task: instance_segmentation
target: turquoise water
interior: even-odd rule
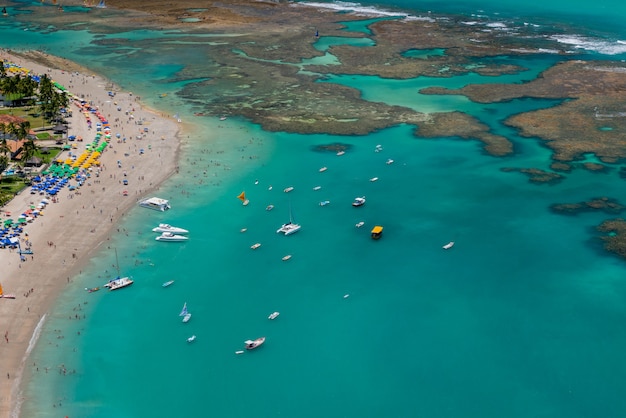
[[[161,110],[197,124],[183,148],[180,171],[156,195],[170,199],[173,209],[165,214],[136,208],[119,224],[120,232],[72,283],[47,322],[31,359],[35,364],[23,411],[24,417],[169,417],[173,416],[262,417],[432,417],[625,416],[626,367],[622,355],[626,348],[624,262],[604,252],[593,227],[611,216],[599,212],[563,217],[548,210],[552,203],[584,201],[597,196],[623,197],[623,181],[617,173],[618,164],[602,174],[576,169],[557,185],[534,185],[521,173],[501,171],[509,167],[550,169],[550,153],[537,138],[520,138],[501,121],[511,114],[557,105],[559,101],[525,99],[499,104],[474,104],[462,97],[418,95],[416,90],[433,85],[457,88],[469,83],[520,82],[533,78],[560,58],[551,54],[530,59],[497,57],[504,61],[515,60],[529,70],[517,75],[486,78],[474,74],[446,79],[383,80],[376,77],[327,75],[325,81],[357,87],[365,99],[407,106],[427,112],[459,110],[470,113],[515,143],[515,154],[505,158],[486,156],[479,142],[454,138],[416,139],[412,127],[398,126],[363,137],[269,133],[241,119],[192,118],[195,104],[185,102],[175,93],[193,80],[178,79],[179,70],[211,55],[198,54],[200,36],[146,31],[98,36],[102,39],[125,38],[134,42],[99,44],[88,31],[24,29],[0,20],[2,47],[25,48],[34,45],[90,66]],[[436,12],[482,10],[490,16],[532,16],[557,28],[579,14],[574,7],[540,6],[485,2],[421,3]],[[131,288],[112,293],[86,293],[83,288],[101,285],[116,273],[114,248],[118,251],[121,271],[137,281]],[[190,241],[179,244],[157,243],[150,229],[162,221],[190,229]],[[303,230],[287,238],[274,233],[289,217],[289,206]],[[267,343],[258,350],[236,356],[245,339],[267,336]],[[600,14],[597,4],[579,10],[612,21],[624,6]],[[589,20],[566,35],[586,38],[595,28],[595,21]],[[348,148],[343,157],[317,147],[337,142]],[[385,227],[381,241],[370,240],[369,230],[377,223]],[[185,301],[194,318],[183,325],[178,315]],[[607,38],[594,38],[603,46],[623,34],[606,30]],[[365,195],[368,201],[362,208],[351,207],[353,198]],[[236,197],[243,190],[251,202],[245,208]],[[341,40],[321,38],[320,50]],[[266,319],[272,311],[282,312],[274,322]],[[451,240],[457,243],[447,252],[440,247]],[[176,282],[165,290],[160,284],[171,278]],[[198,336],[194,344],[185,343],[192,333]],[[249,249],[256,241],[263,245],[255,251]]]

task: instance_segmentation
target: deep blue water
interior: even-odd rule
[[[523,99],[500,104],[475,104],[462,97],[416,95],[415,90],[433,85],[455,88],[468,83],[522,82],[533,78],[560,58],[549,54],[532,58],[509,58],[529,69],[519,75],[486,78],[474,74],[446,79],[385,80],[377,77],[328,75],[325,81],[358,88],[365,98],[435,112],[459,110],[471,114],[514,143],[515,155],[503,158],[488,156],[479,142],[454,138],[416,139],[412,127],[398,126],[363,137],[269,133],[243,120],[193,119],[198,125],[183,148],[180,171],[158,193],[171,201],[174,209],[164,214],[136,208],[124,221],[110,246],[118,250],[121,270],[137,281],[132,287],[118,292],[86,294],[82,289],[103,284],[112,274],[113,250],[104,248],[62,297],[46,325],[32,359],[41,367],[50,367],[50,373],[35,372],[26,394],[24,417],[165,417],[178,416],[261,417],[433,417],[626,416],[626,366],[622,359],[626,347],[624,261],[604,252],[593,228],[610,215],[589,212],[578,216],[559,216],[548,210],[552,203],[584,201],[597,196],[623,197],[623,183],[614,164],[606,174],[575,170],[555,185],[535,185],[520,173],[501,171],[507,167],[550,168],[550,153],[537,138],[521,138],[501,122],[511,114],[557,105],[559,101]],[[133,40],[132,47],[94,44],[94,33],[17,26],[0,20],[1,46],[11,48],[40,47],[93,68],[161,110],[191,120],[194,107],[174,94],[187,83],[173,78],[181,68],[204,59],[194,46],[177,41],[182,34],[145,31],[111,34]],[[568,39],[589,40],[588,49],[579,51],[585,59],[619,59],[619,55],[599,55],[599,51],[619,53],[624,36],[616,18],[626,17],[625,5],[553,3],[469,2],[444,3],[423,1],[416,6],[423,12],[463,14],[457,19],[512,22],[529,20]],[[169,245],[156,242],[150,229],[161,221],[191,229],[189,242]],[[289,216],[289,206],[303,230],[287,238],[274,232]],[[266,335],[267,343],[258,351],[237,355],[245,339]],[[316,146],[338,142],[349,147],[344,156],[317,150]],[[385,227],[381,241],[370,240],[369,230],[377,223]],[[178,314],[185,301],[194,317],[182,325]],[[80,302],[86,320],[68,321]],[[244,189],[251,203],[244,208],[235,197]],[[351,200],[365,194],[367,205],[354,209]],[[319,50],[341,41],[321,38]],[[77,373],[58,374],[60,363]],[[272,311],[282,312],[277,321],[266,320]],[[175,278],[175,284],[163,290],[160,283]],[[193,345],[184,341],[192,333],[199,337]],[[450,251],[440,248],[449,241],[457,242]],[[256,252],[249,248],[256,241],[263,244]],[[398,1],[392,5],[417,13]],[[287,185],[296,189],[288,195],[282,192]]]

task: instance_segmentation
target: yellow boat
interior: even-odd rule
[[[372,239],[377,240],[382,236],[383,227],[381,226],[374,226],[374,227],[371,231],[371,235]]]

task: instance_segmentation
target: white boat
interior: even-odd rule
[[[356,224],[355,225],[356,228],[360,228],[360,227],[364,226],[365,222],[363,221],[361,221]]]
[[[159,236],[154,239],[158,241],[176,242],[185,241],[189,238],[183,235],[178,235],[171,232],[164,232]]]
[[[323,172],[327,170],[327,167],[323,166],[325,167],[321,167],[319,170],[319,172]]]
[[[312,190],[317,191],[321,189],[321,186],[316,186],[312,188],[314,189]]]
[[[294,187],[292,186],[288,187],[283,190],[285,193],[288,193],[294,190]]]
[[[251,248],[251,249],[255,250],[261,246],[261,244],[260,243],[256,243],[252,245]]]
[[[189,231],[182,228],[172,226],[172,225],[162,223],[157,227],[152,229],[153,232],[163,233],[164,232],[170,232],[176,234],[187,234]]]
[[[370,182],[374,182],[378,181],[379,178],[378,177],[374,177],[369,179]]]
[[[187,342],[190,343],[194,341],[195,341],[196,337],[196,335],[192,335],[191,337],[187,338]]]
[[[170,209],[171,207],[168,200],[160,198],[153,197],[151,198],[145,199],[139,202],[139,205],[143,207],[159,211],[165,211]]]
[[[167,287],[174,283],[174,280],[170,280],[165,282],[162,284],[162,287]]]
[[[271,204],[266,207],[266,211],[272,211],[270,210],[274,209],[274,205]]]
[[[448,243],[443,246],[442,248],[447,250],[448,249],[452,248],[453,247],[455,243],[452,241]]]
[[[375,152],[379,152],[383,150],[383,149],[382,145],[376,145],[375,150]]]
[[[282,261],[286,261],[290,259],[291,259],[292,255],[286,255],[282,257]]]
[[[364,205],[366,201],[365,196],[361,196],[363,197],[356,197],[353,202],[352,205],[352,206],[357,207]]]
[[[240,231],[242,233],[246,232],[247,230],[247,228],[241,228]]]
[[[338,151],[336,155],[339,156],[341,156],[345,154],[345,151],[341,150],[343,151]]]
[[[189,313],[187,308],[186,301],[179,315],[183,317],[182,322],[184,323],[188,322],[191,318],[191,313]]]
[[[278,311],[276,311],[272,313],[268,316],[268,319],[273,320],[277,318],[280,314]]]
[[[388,159],[386,162],[387,165],[390,165],[394,163],[394,160],[392,159]]]
[[[251,350],[257,348],[262,345],[265,341],[266,337],[261,337],[254,340],[247,340],[243,343],[245,343],[245,347],[247,350]]]
[[[132,285],[134,281],[128,277],[124,277],[122,278],[118,277],[118,278],[111,280],[107,283],[102,286],[109,288],[111,291],[115,290]]]
[[[322,201],[318,204],[321,206],[325,206],[329,204],[331,202],[328,200],[324,200],[326,201]]]
[[[134,281],[128,277],[120,277],[120,273],[118,257],[117,250],[115,250],[116,260],[116,267],[118,275],[116,279],[111,280],[107,283],[102,286],[108,288],[112,291],[115,290],[132,285]]]
[[[291,204],[289,212],[290,218],[289,222],[282,225],[282,226],[275,232],[284,234],[286,236],[294,233],[300,230],[302,226],[294,222],[291,209]]]

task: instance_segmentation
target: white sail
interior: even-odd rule
[[[186,302],[185,303],[180,314],[178,315],[180,316],[184,316],[188,314],[188,312]]]

